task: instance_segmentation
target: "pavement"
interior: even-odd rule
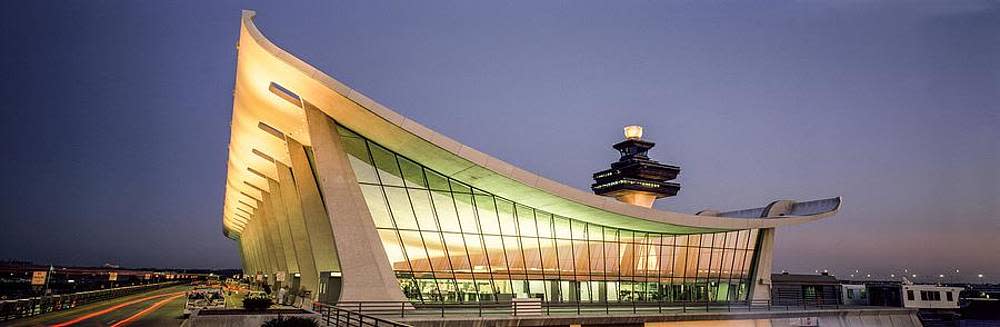
[[[242,308],[243,306],[242,302],[246,291],[241,289],[242,290],[229,292],[225,296],[226,308]]]
[[[55,326],[180,326],[185,320],[182,314],[186,301],[185,292],[191,288],[185,284],[89,304],[68,310],[50,313],[34,317],[6,322],[13,326],[37,326],[42,325]]]

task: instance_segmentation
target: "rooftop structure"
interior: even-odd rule
[[[626,139],[612,146],[622,154],[618,161],[611,164],[611,168],[593,174],[595,182],[591,187],[595,194],[613,197],[623,202],[650,208],[656,199],[676,195],[680,188],[680,184],[670,181],[676,178],[680,171],[680,167],[662,164],[649,158],[647,152],[656,145],[652,142],[642,139],[642,127],[637,125],[625,126]]]

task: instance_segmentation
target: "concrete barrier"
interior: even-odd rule
[[[813,322],[818,326],[851,327],[885,326],[900,327],[922,327],[914,309],[900,308],[850,308],[848,309],[829,309],[747,312],[694,312],[665,314],[645,313],[615,315],[545,316],[470,317],[448,317],[444,318],[420,317],[396,318],[401,322],[417,327],[428,326],[471,327],[500,326],[612,326],[684,327],[705,326],[799,326]]]
[[[181,325],[187,327],[232,327],[255,326],[261,326],[266,322],[279,316],[286,317],[301,317],[314,319],[318,322],[322,321],[320,315],[314,312],[304,311],[307,313],[283,314],[265,312],[261,313],[250,313],[250,312],[226,314],[217,314],[209,315],[194,313]]]

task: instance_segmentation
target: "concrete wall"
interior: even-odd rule
[[[232,327],[255,326],[260,326],[264,323],[279,316],[276,314],[233,314],[231,315],[193,315],[182,324],[182,327]],[[308,314],[282,314],[281,317],[302,317],[311,318],[317,321],[321,321],[321,317],[318,314],[310,313]]]
[[[644,326],[656,327],[691,326],[765,326],[769,327],[788,326],[881,327],[922,327],[914,309],[894,308],[874,308],[867,309],[809,310],[746,312],[696,312],[668,314],[602,315],[567,317],[563,316],[547,317],[490,317],[482,318],[476,317],[456,318],[405,318],[396,320],[416,327],[433,326],[464,327],[509,326]]]

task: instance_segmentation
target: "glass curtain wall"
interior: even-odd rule
[[[392,267],[406,296],[418,302],[440,302],[507,301],[513,298],[538,297],[550,302],[727,301],[746,300],[758,230],[748,230],[688,235],[651,233],[589,223],[531,208],[494,195],[438,173],[376,144],[342,127],[337,127]]]

